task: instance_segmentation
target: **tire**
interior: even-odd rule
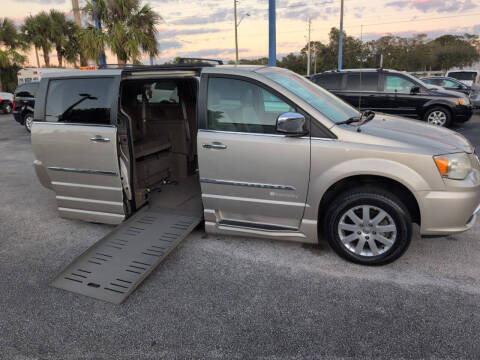
[[[429,109],[426,113],[424,117],[424,120],[428,123],[432,125],[440,126],[445,127],[450,127],[450,126],[452,122],[452,117],[451,113],[447,108],[440,106],[436,106],[434,107]]]
[[[392,262],[401,256],[407,249],[411,241],[412,233],[412,223],[410,214],[406,207],[396,196],[385,190],[371,187],[360,187],[341,194],[335,198],[329,207],[325,221],[325,233],[332,249],[339,255],[349,261],[364,265],[382,265]],[[367,216],[363,217],[363,209],[367,209]],[[379,230],[384,230],[381,234]]]
[[[27,113],[24,117],[24,125],[26,129],[30,134],[31,131],[31,127],[33,123],[33,114],[31,113]]]

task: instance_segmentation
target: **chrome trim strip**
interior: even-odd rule
[[[70,168],[58,167],[48,167],[49,170],[57,171],[61,171],[78,173],[95,174],[111,176],[117,176],[119,175],[115,172],[99,170],[87,169]]]
[[[98,124],[80,123],[60,122],[46,121],[42,121],[34,120],[34,123],[42,124],[55,125],[65,125],[86,126],[99,127],[103,127],[116,128],[116,125],[108,124]]]
[[[243,228],[257,230],[267,231],[271,232],[280,231],[291,231],[298,232],[299,230],[298,228],[287,226],[283,226],[260,223],[247,221],[243,221],[226,219],[223,219],[218,222],[218,226],[226,226],[234,228]]]
[[[288,185],[287,185],[266,184],[262,183],[242,182],[238,181],[223,180],[204,178],[200,178],[200,182],[207,183],[217,184],[222,185],[228,185],[248,187],[263,188],[269,189],[286,190],[291,190],[296,191],[295,187]]]
[[[219,133],[230,134],[247,135],[260,136],[279,137],[287,137],[287,136],[283,134],[279,134],[259,133],[242,132],[228,131],[217,130],[207,129],[200,129],[197,131],[202,132],[206,132]]]

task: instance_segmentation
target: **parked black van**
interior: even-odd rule
[[[425,120],[430,124],[449,127],[453,122],[466,122],[472,117],[472,106],[468,97],[461,93],[442,89],[434,89],[428,84],[406,73],[393,70],[379,69],[352,69],[339,71],[329,71],[311,76],[310,80],[321,86],[361,110],[370,110]]]
[[[28,132],[30,132],[33,121],[33,116],[35,103],[35,99],[39,84],[38,80],[19,85],[16,89],[14,93],[14,102],[13,115],[16,121],[25,126]]]

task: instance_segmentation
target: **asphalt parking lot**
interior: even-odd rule
[[[246,238],[207,236],[200,229],[191,234],[122,305],[114,305],[50,287],[48,283],[78,255],[112,229],[113,227],[58,218],[54,193],[41,187],[33,171],[30,139],[24,128],[16,123],[10,115],[0,115],[0,359],[138,359],[179,358],[265,358],[286,359],[309,358],[480,358],[480,222],[469,232],[444,238],[415,238],[407,253],[395,263],[381,267],[364,267],[348,263],[338,257],[323,242],[319,247]],[[471,139],[474,144],[480,145],[480,115],[457,129]]]

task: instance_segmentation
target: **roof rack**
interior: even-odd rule
[[[224,64],[222,60],[216,59],[200,58],[196,58],[180,57],[182,58],[178,58],[178,64],[190,64],[195,63],[193,64],[202,63],[209,63],[213,62],[219,65],[223,65]]]
[[[205,67],[214,66],[214,64],[209,63],[205,62],[210,59],[195,59],[195,61],[188,62],[184,61],[172,64],[158,64],[154,65],[134,64],[111,64],[99,65],[98,68],[99,70],[106,69],[114,69],[137,70],[146,70],[180,68]],[[223,65],[223,62],[220,60],[209,60],[212,61],[218,62],[219,65]],[[188,58],[180,58],[182,59],[186,59]]]

